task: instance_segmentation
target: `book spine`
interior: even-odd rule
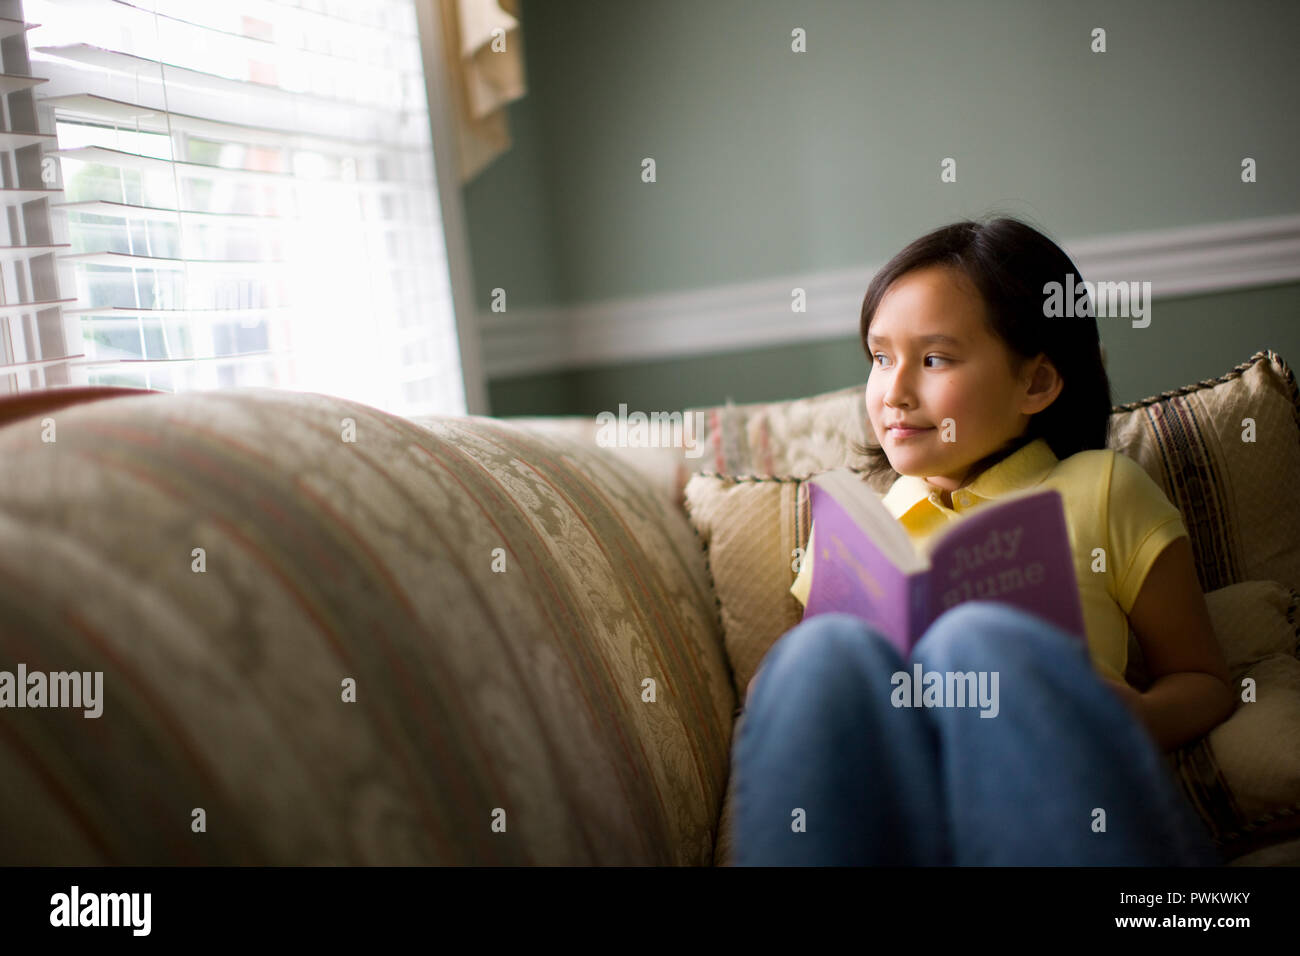
[[[924,634],[930,623],[927,619],[929,574],[925,572],[919,572],[908,577],[909,593],[907,631],[909,637],[908,646],[909,655],[911,650]]]

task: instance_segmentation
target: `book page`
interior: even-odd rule
[[[840,505],[849,516],[872,540],[885,556],[901,570],[909,573],[929,567],[927,557],[916,548],[907,532],[883,504],[880,496],[856,473],[847,469],[836,469],[813,477],[810,481],[827,491]]]
[[[831,612],[850,614],[864,620],[904,653],[908,651],[913,617],[925,606],[908,598],[918,593],[911,580],[880,547],[868,532],[848,513],[837,498],[819,484],[809,484],[815,535],[815,560],[804,619]]]

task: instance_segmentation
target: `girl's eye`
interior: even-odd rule
[[[928,359],[935,359],[941,362],[948,362],[949,360],[943,357],[936,355],[932,354],[925,357]],[[875,353],[873,357],[879,357],[883,355],[883,353]],[[882,364],[878,367],[884,367]]]

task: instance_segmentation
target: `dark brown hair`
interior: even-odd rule
[[[1062,389],[1051,405],[1031,417],[1024,433],[973,464],[967,474],[968,480],[1035,439],[1043,437],[1060,461],[1082,450],[1106,448],[1112,401],[1111,388],[1102,357],[1098,330],[1090,300],[1085,315],[1066,318],[1045,316],[1048,283],[1066,285],[1071,274],[1076,290],[1082,287],[1083,278],[1068,255],[1052,240],[1026,223],[1000,216],[987,221],[963,220],[933,231],[908,244],[873,277],[862,304],[859,335],[870,365],[873,360],[866,336],[880,302],[895,280],[911,271],[930,266],[946,266],[959,270],[970,279],[982,298],[989,329],[1009,348],[1012,374],[1042,352],[1050,360],[1063,381]],[[868,460],[867,477],[894,472],[878,439],[874,444],[851,443],[854,452]]]

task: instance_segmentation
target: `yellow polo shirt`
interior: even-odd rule
[[[1127,616],[1154,561],[1169,543],[1187,533],[1181,514],[1149,475],[1133,460],[1111,449],[1081,451],[1060,462],[1044,438],[1037,438],[976,477],[972,483],[952,493],[953,508],[944,506],[939,495],[919,476],[900,476],[881,500],[922,550],[937,531],[986,502],[1029,487],[1054,488],[1062,494],[1091,659],[1099,673],[1122,680],[1127,664],[1129,626]],[[802,604],[806,604],[814,565],[814,523],[800,571],[790,591]]]

